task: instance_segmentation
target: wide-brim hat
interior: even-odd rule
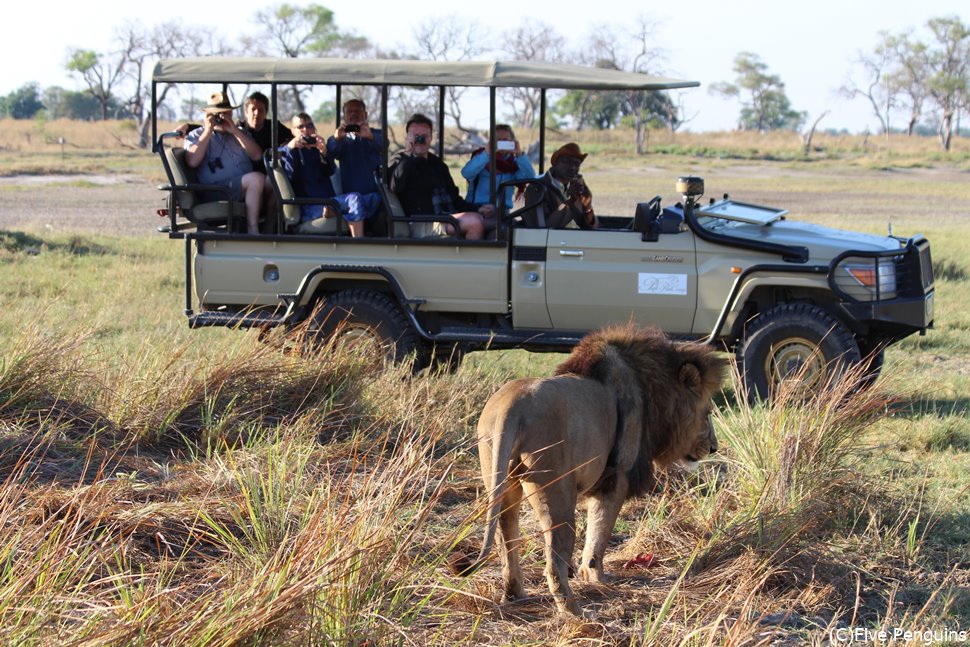
[[[582,161],[589,155],[582,152],[578,144],[570,142],[557,149],[551,156],[550,161],[552,165],[555,165],[560,157],[569,157],[576,158]]]
[[[218,113],[237,109],[239,105],[233,106],[224,92],[216,92],[211,94],[208,104],[203,108],[203,112],[209,114],[214,113]]]

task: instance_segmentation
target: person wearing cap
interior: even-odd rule
[[[592,205],[592,195],[579,171],[588,154],[582,152],[577,143],[569,142],[552,153],[549,170],[527,186],[522,197],[517,199],[517,204],[529,204],[539,202],[536,208],[523,213],[522,217],[526,227],[559,229],[570,227],[578,227],[582,229],[594,229],[598,224]]]
[[[203,125],[187,134],[184,144],[187,165],[196,169],[199,182],[203,184],[217,184],[228,188],[233,201],[244,201],[246,206],[247,231],[251,234],[259,233],[259,218],[265,186],[265,175],[254,170],[254,162],[261,157],[262,152],[255,140],[232,121],[232,111],[239,107],[232,105],[225,93],[217,92],[211,95],[209,102],[203,109],[205,115]],[[220,199],[222,195],[214,192],[213,199]]]

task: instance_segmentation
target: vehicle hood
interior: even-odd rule
[[[729,229],[728,235],[776,244],[808,248],[810,262],[827,261],[848,250],[873,252],[898,250],[901,246],[899,240],[890,237],[844,230],[796,221],[781,220],[765,226],[743,223],[732,223]]]

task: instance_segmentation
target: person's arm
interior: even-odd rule
[[[408,156],[402,155],[392,162],[389,169],[390,173],[389,187],[395,194],[400,194],[406,190],[408,182],[407,174],[410,159]]]
[[[517,180],[526,179],[531,179],[536,177],[535,171],[527,154],[521,154],[516,157],[517,170],[513,178]]]
[[[489,159],[489,153],[484,150],[471,157],[461,170],[461,174],[466,180],[471,181],[486,169]]]
[[[241,129],[232,121],[226,121],[224,127],[226,133],[234,137],[242,147],[248,157],[253,161],[257,161],[261,159],[262,155],[262,151],[255,139],[245,131]]]
[[[187,139],[185,143],[186,154],[185,159],[189,167],[194,168],[198,168],[205,159],[208,146],[211,140],[215,121],[215,115],[211,114],[206,114],[202,128],[202,133],[196,138]]]

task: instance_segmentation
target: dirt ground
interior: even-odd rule
[[[155,210],[164,207],[164,193],[157,190],[153,183],[137,175],[69,175],[21,176],[0,177],[0,230],[21,230],[57,232],[80,231],[119,235],[141,236],[150,234],[167,221],[155,215]]]

